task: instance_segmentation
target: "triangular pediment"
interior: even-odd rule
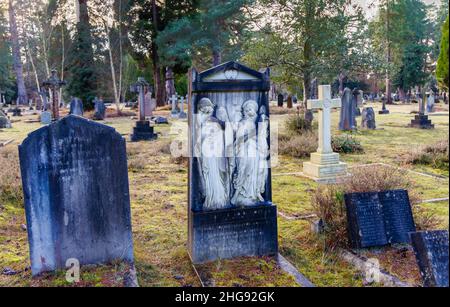
[[[264,80],[264,74],[260,72],[251,69],[243,65],[236,62],[228,62],[212,68],[201,73],[200,76],[200,80],[203,82],[219,82],[242,81],[259,81]]]

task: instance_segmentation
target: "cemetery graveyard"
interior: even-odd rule
[[[441,73],[424,66],[426,77],[407,88],[394,89],[388,73],[365,67],[367,76],[355,75],[329,77],[323,70],[340,69],[321,63],[309,77],[282,79],[291,72],[279,63],[266,67],[256,53],[243,46],[241,58],[222,49],[223,57],[213,52],[212,64],[192,56],[188,61],[180,54],[175,65],[161,55],[165,62],[157,63],[146,55],[122,56],[117,69],[113,53],[111,29],[105,29],[106,40],[102,42],[110,52],[104,71],[111,71],[112,84],[89,80],[89,65],[79,70],[47,68],[47,73],[24,80],[29,100],[22,101],[20,76],[10,66],[13,85],[0,78],[0,287],[397,287],[448,287],[449,171],[449,123],[448,84],[442,83]],[[14,0],[0,6],[0,49],[2,53],[3,10],[8,11],[8,22],[12,37],[12,56],[20,48],[14,40],[15,31]],[[77,23],[89,22],[87,1],[77,1]],[[122,75],[123,60],[134,67]],[[75,61],[86,61],[85,54],[75,55]],[[162,40],[168,44],[173,41],[161,34]],[[250,2],[256,7],[265,1]]]

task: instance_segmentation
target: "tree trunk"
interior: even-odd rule
[[[222,55],[221,51],[217,50],[218,49],[214,49],[213,52],[213,66],[217,66],[221,64],[222,62]]]
[[[165,73],[166,78],[165,82],[166,86],[166,100],[169,101],[169,100],[172,96],[176,94],[173,69],[171,67],[167,67],[166,70],[166,75]]]
[[[152,59],[154,72],[153,72],[157,106],[163,106],[166,104],[165,97],[165,85],[162,79],[162,72],[159,61],[159,57],[156,43],[156,39],[158,28],[158,13],[157,9],[156,0],[152,0],[152,18],[154,33],[153,35],[151,48],[152,50]]]
[[[390,6],[389,1],[387,1],[386,12],[386,44],[387,42],[386,58],[388,65],[387,69],[386,70],[386,103],[388,104],[392,104],[392,93],[390,76],[389,65],[391,62],[391,44],[389,35],[390,31]],[[383,106],[383,110],[385,110],[385,106]]]
[[[27,104],[27,94],[23,74],[23,64],[22,64],[17,25],[16,17],[12,0],[9,0],[9,16],[11,40],[12,44],[13,64],[14,70],[16,75],[16,79],[18,91],[17,105],[22,104]]]
[[[346,76],[345,74],[341,72],[339,75],[339,92],[340,96],[343,96],[344,90],[344,85]]]
[[[106,38],[110,63],[110,67],[113,86],[114,96],[116,107],[117,114],[120,115],[120,91],[118,88],[116,78],[116,72],[114,62],[110,37],[110,32],[107,24],[105,20],[104,25],[106,33]]]

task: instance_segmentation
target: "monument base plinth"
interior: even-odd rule
[[[194,212],[190,210],[189,215],[189,239],[188,241],[189,253],[194,264],[198,264],[215,261],[215,260],[249,256],[264,256],[277,255],[278,251],[277,218],[277,207],[274,205],[263,205],[260,206],[201,212]]]
[[[347,164],[339,161],[339,154],[337,153],[324,154],[318,153],[312,153],[311,156],[311,161],[303,163],[303,172],[305,176],[309,177],[314,180],[320,182],[326,182],[335,181],[339,177],[343,177],[348,175],[347,171],[348,167]]]
[[[390,114],[390,111],[386,109],[384,110],[379,111],[379,115],[383,115]]]
[[[154,128],[150,126],[150,122],[148,121],[137,121],[136,123],[136,127],[133,128],[133,133],[131,136],[131,141],[133,142],[144,141],[148,141],[157,139],[157,134],[154,133]]]
[[[435,127],[431,120],[429,120],[427,115],[421,114],[415,116],[415,119],[412,120],[410,125],[408,125],[412,128],[427,129],[434,129]]]

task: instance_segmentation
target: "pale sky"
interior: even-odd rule
[[[359,3],[362,7],[366,9],[366,13],[369,18],[374,16],[376,12],[378,3],[378,0],[355,0],[356,3]],[[424,3],[429,4],[439,4],[440,2],[440,0],[422,0]]]

